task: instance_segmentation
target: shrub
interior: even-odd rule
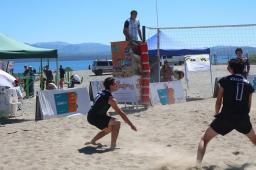
[[[73,71],[71,67],[66,67],[65,70],[67,72]]]

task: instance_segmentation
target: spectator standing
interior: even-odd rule
[[[60,89],[63,89],[64,83],[65,70],[63,68],[61,64],[59,69],[60,77],[60,81],[59,86],[60,84]]]
[[[26,97],[30,96],[29,95],[29,84],[28,86],[29,78],[28,80],[29,76],[29,70],[27,65],[24,66],[23,78],[24,76],[23,80],[25,93],[26,93]]]
[[[49,65],[46,65],[45,68],[46,84],[46,89],[48,89],[49,82],[50,83],[54,82],[53,81],[53,74],[51,70],[49,69]]]
[[[243,56],[243,52],[242,48],[237,48],[235,51],[236,57],[242,59],[243,62],[245,66],[243,73],[243,75],[246,79],[249,74],[250,69],[250,65],[249,61],[248,56]]]
[[[29,97],[34,97],[34,81],[35,77],[34,79],[35,76],[33,71],[32,66],[29,66],[28,69],[28,80],[27,78],[28,82],[28,84],[29,88],[28,86],[29,90]]]

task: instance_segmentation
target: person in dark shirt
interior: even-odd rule
[[[28,69],[28,81],[29,91],[29,95],[30,97],[34,97],[34,83],[35,77],[32,66],[29,66]]]
[[[29,97],[29,70],[27,65],[25,65],[24,68],[23,77],[25,78],[23,79],[24,85],[24,89],[26,93],[26,97]]]
[[[46,81],[46,89],[48,89],[49,82],[50,83],[54,82],[53,81],[53,74],[51,70],[50,70],[48,65],[46,65],[45,68],[44,73],[45,71]]]
[[[215,118],[201,139],[198,147],[197,156],[197,167],[200,168],[202,160],[204,156],[207,145],[210,141],[212,139],[219,134],[224,136],[230,132],[234,129],[241,133],[245,134],[251,141],[252,143],[256,145],[256,135],[254,130],[251,124],[249,114],[251,106],[252,94],[254,90],[251,84],[245,78],[242,74],[244,69],[244,62],[240,59],[231,59],[228,64],[228,71],[232,74],[219,80],[220,88],[216,101],[215,108]],[[222,104],[222,108],[220,114],[219,111]]]
[[[60,81],[59,86],[60,84],[60,89],[63,89],[64,83],[64,79],[65,71],[62,67],[62,66],[61,64],[59,69],[60,77]]]
[[[241,48],[237,48],[235,51],[235,53],[237,57],[237,58],[242,59],[243,62],[245,66],[243,72],[242,76],[243,75],[246,79],[249,74],[250,69],[250,65],[249,61],[248,56],[243,56],[243,50]]]
[[[104,90],[96,96],[95,101],[93,105],[89,111],[87,117],[87,119],[90,124],[95,126],[101,130],[90,142],[86,142],[85,144],[102,145],[95,142],[111,132],[111,145],[110,149],[115,149],[116,145],[116,141],[118,136],[121,123],[113,117],[109,116],[107,113],[108,109],[111,107],[115,110],[117,114],[119,114],[124,121],[130,126],[132,130],[137,131],[136,127],[131,122],[123,111],[118,107],[116,99],[113,97],[111,93],[117,90],[118,88],[114,78],[110,77],[105,79],[103,85],[104,83],[105,90]]]

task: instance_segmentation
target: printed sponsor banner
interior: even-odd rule
[[[124,78],[115,78],[117,83],[119,87],[119,88],[115,93],[114,91],[113,95],[118,101],[119,102],[128,102],[139,103],[141,99],[141,97],[140,76],[135,75],[135,76]]]
[[[209,54],[202,54],[198,55],[189,55],[185,56],[185,62],[187,67],[187,71],[200,71],[209,70],[210,68]]]
[[[177,103],[184,102],[186,101],[184,91],[181,84],[181,81],[170,81],[168,82],[164,82],[150,83],[150,89],[151,95],[150,93],[151,98],[151,102],[153,105],[158,104],[164,105],[168,104],[172,104]]]
[[[113,65],[113,75],[117,77],[129,77],[135,75],[140,75],[141,73],[141,64],[140,55],[137,54],[133,51],[136,51],[138,47],[139,46],[135,45],[131,46],[128,41],[121,41],[117,42],[111,42],[112,59]]]
[[[116,68],[121,66],[122,62],[123,61],[125,57],[124,55],[127,48],[129,42],[127,41],[122,41],[118,42],[111,42],[111,46],[112,56],[113,67]]]
[[[56,104],[57,114],[63,114],[72,112],[76,112],[77,110],[77,94],[74,92],[66,92],[68,93],[54,94],[55,104]]]
[[[141,97],[140,86],[140,76],[134,75],[136,76],[128,77],[115,77],[116,81],[117,85],[118,83],[119,88],[117,91],[112,94],[117,100],[119,102],[131,102],[136,103],[140,102]],[[93,98],[95,98],[97,94],[103,90],[104,90],[103,81],[91,81],[91,90]]]
[[[56,117],[62,115],[68,115],[77,113],[86,114],[89,110],[91,106],[90,105],[89,95],[87,89],[85,88],[71,88],[73,89],[55,90],[50,90],[40,91],[39,94],[39,100],[40,106],[42,111],[43,119],[47,118]]]

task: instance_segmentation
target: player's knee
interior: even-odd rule
[[[203,134],[203,137],[202,135],[201,140],[205,141],[206,139],[206,134]]]
[[[205,142],[204,143],[204,144],[208,144],[209,141],[206,134],[204,134],[201,139],[201,141]]]
[[[121,126],[121,122],[119,121],[115,121],[117,120],[113,121],[112,125],[116,127],[120,127]]]
[[[103,132],[103,133],[107,134],[111,132],[111,127],[106,128]]]

